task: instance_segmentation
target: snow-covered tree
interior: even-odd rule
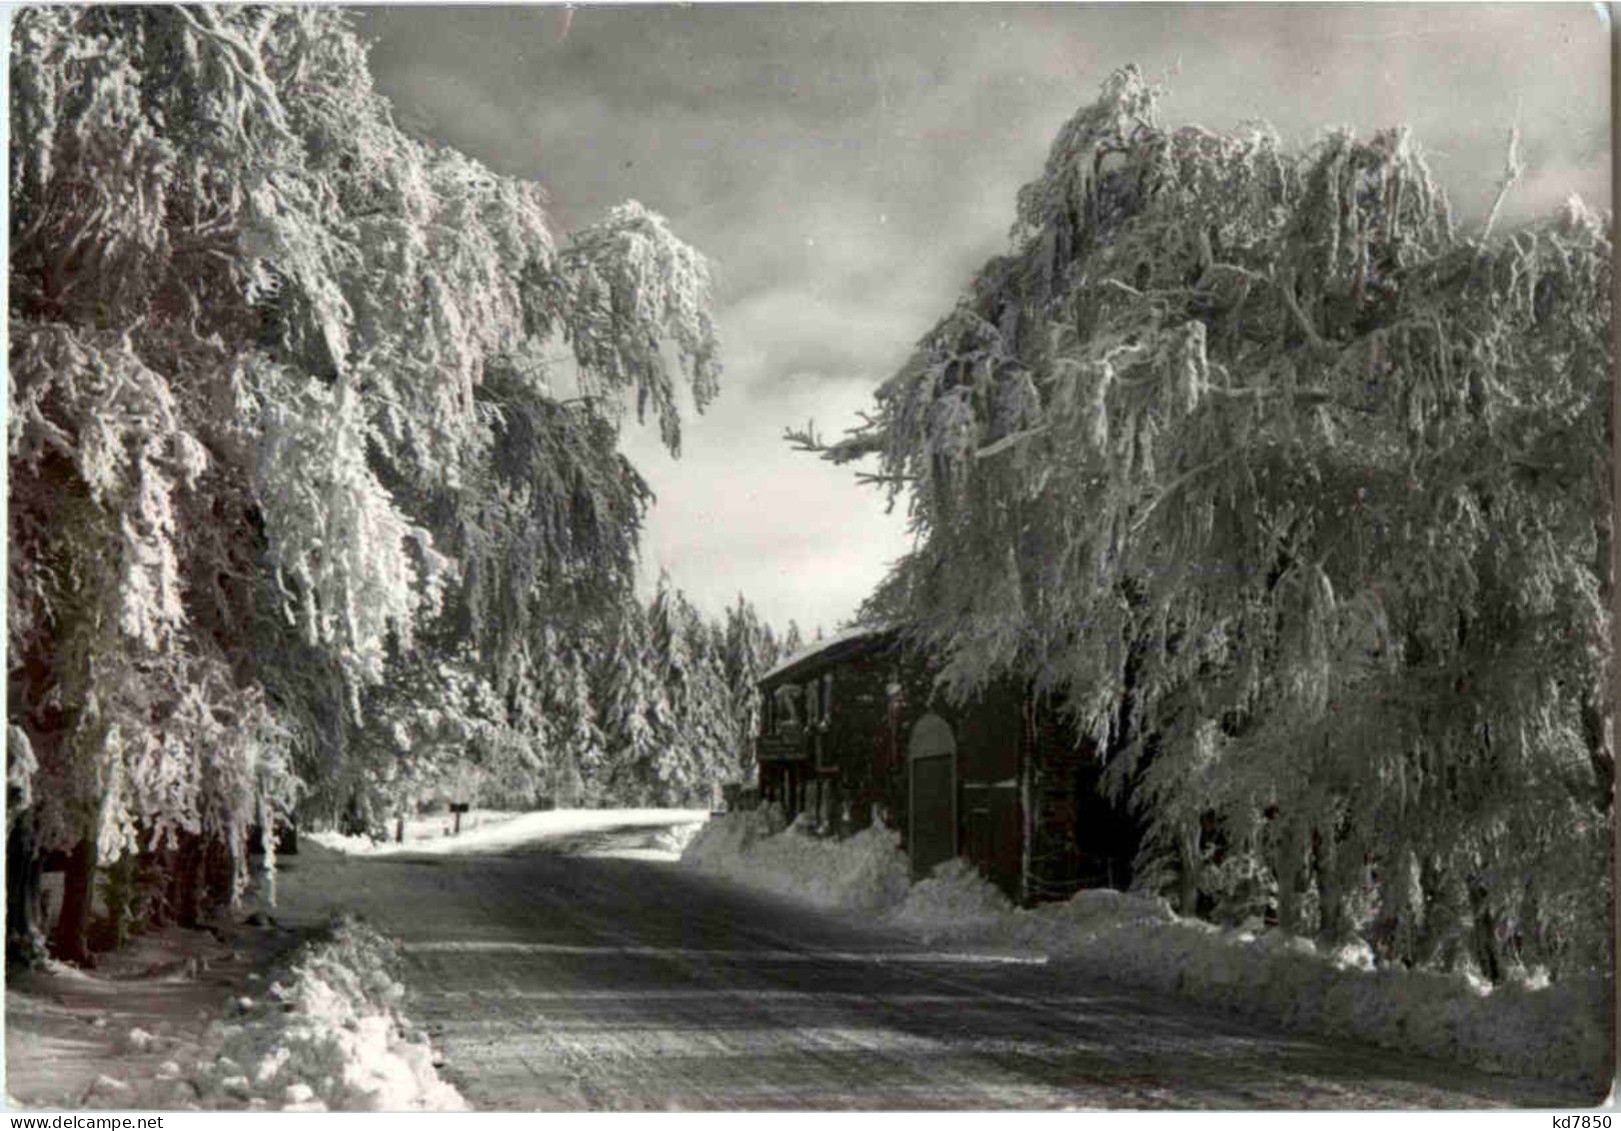
[[[604,780],[606,747],[598,722],[584,650],[592,645],[590,639],[580,638],[564,643],[554,629],[548,631],[544,644],[548,661],[542,665],[543,732],[552,767],[550,793],[559,807],[574,807],[601,799],[588,785]]]
[[[727,609],[723,649],[725,676],[729,690],[735,732],[738,736],[737,759],[733,773],[741,780],[751,780],[755,769],[754,740],[759,731],[762,706],[757,685],[760,677],[777,661],[777,645],[769,627],[760,620],[752,605],[739,593],[737,604]]]
[[[591,698],[597,709],[605,758],[595,772],[580,763],[588,794],[613,804],[707,804],[716,786],[739,778],[758,713],[757,669],[732,668],[727,627],[709,620],[663,575],[648,606],[628,605],[612,620],[605,644],[600,643]],[[770,636],[743,598],[729,618],[749,629],[753,641],[737,640],[743,656],[775,655]]]
[[[541,190],[399,131],[371,82],[363,49],[342,12],[312,8],[98,8],[30,8],[12,21],[9,714],[37,756],[37,848],[74,851],[58,949],[80,959],[95,864],[136,850],[197,856],[206,841],[234,861],[220,897],[241,891],[248,828],[292,807],[303,783],[307,811],[336,817],[358,796],[415,775],[410,751],[443,750],[433,711],[477,721],[490,758],[541,757],[524,703],[538,682],[533,639],[548,619],[616,608],[630,590],[637,532],[650,492],[616,449],[619,399],[631,394],[677,448],[676,384],[686,380],[700,409],[715,392],[718,370],[705,263],[648,210],[631,203],[558,245],[548,229]],[[554,390],[550,357],[570,354],[577,389]],[[397,693],[412,682],[446,702],[405,703]]]
[[[734,761],[738,742],[727,683],[713,628],[680,590],[671,587],[668,577],[663,575],[648,610],[649,660],[668,707],[669,726],[661,742],[657,773],[666,801],[688,803],[707,801],[712,788],[726,776],[726,763]]]
[[[648,805],[655,799],[659,783],[658,765],[674,733],[672,712],[650,655],[646,614],[638,603],[630,603],[621,610],[613,625],[610,640],[597,665],[594,699],[599,709],[600,729],[605,741],[605,759],[599,776],[586,776],[587,790],[619,804]]]
[[[796,621],[791,619],[787,630],[784,636],[781,650],[784,656],[788,656],[803,650],[805,643],[802,633]]]
[[[689,803],[707,804],[715,787],[734,775],[742,740],[723,659],[724,630],[708,621],[680,590],[674,591],[671,620],[681,644],[670,656],[685,655],[684,671],[672,662],[665,670],[671,674],[667,681],[682,738],[679,778],[669,777],[675,793]]]
[[[878,393],[874,424],[829,447],[808,431],[790,437],[839,461],[876,454],[892,500],[905,495],[919,546],[874,594],[873,610],[906,619],[957,695],[1008,674],[1063,695],[1075,716],[1115,757],[1113,785],[1132,790],[1151,820],[1147,882],[1232,897],[1245,870],[1286,927],[1340,940],[1359,933],[1392,960],[1477,966],[1497,978],[1518,962],[1605,965],[1613,756],[1610,698],[1610,221],[1573,199],[1553,218],[1494,236],[1492,221],[1460,228],[1407,131],[1394,129],[1362,141],[1342,130],[1295,154],[1262,125],[1226,133],[1160,124],[1155,91],[1128,67],[1060,131],[1041,177],[1020,192],[1010,254],[985,264],[967,295]]]

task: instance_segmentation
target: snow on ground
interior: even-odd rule
[[[170,927],[138,937],[120,952],[100,956],[94,972],[54,963],[8,976],[6,992],[6,1106],[31,1109],[186,1109],[200,1106],[191,1078],[199,1063],[215,1055],[222,1040],[209,1026],[226,1001],[263,985],[262,969],[297,942],[296,934],[267,925],[255,928],[222,924],[209,931]]]
[[[1547,1078],[1607,1082],[1612,1041],[1611,986],[1606,979],[1567,979],[1555,984],[1509,983],[1494,988],[1456,975],[1376,967],[1365,947],[1324,954],[1312,941],[1275,931],[1226,929],[1176,915],[1162,898],[1107,890],[1082,891],[1069,901],[1020,910],[962,860],[949,862],[912,887],[896,833],[876,826],[844,841],[825,840],[784,829],[763,810],[715,818],[695,836],[682,860],[687,867],[830,909],[882,913],[887,922],[937,942],[1022,948],[1073,961],[1114,982],[1178,994],[1288,1028],[1358,1039],[1505,1072]]]
[[[403,990],[391,976],[392,946],[375,933],[349,921],[292,955],[294,932],[220,925],[209,931],[169,928],[138,938],[120,952],[103,956],[94,972],[54,963],[11,979],[6,992],[6,1097],[12,1109],[213,1110],[466,1110],[453,1087],[439,1080],[427,1043],[396,1010]]]
[[[519,813],[478,809],[463,815],[460,834],[450,835],[453,818],[447,815],[423,817],[406,820],[404,843],[376,842],[361,836],[346,836],[331,831],[303,834],[318,844],[349,854],[384,855],[403,853],[444,855],[498,852],[537,842],[645,826],[650,830],[644,854],[663,860],[678,857],[686,840],[710,815],[708,810],[654,809],[605,809],[601,810],[553,810]]]
[[[764,808],[717,817],[704,825],[688,845],[682,859],[685,864],[700,871],[825,908],[877,911],[892,907],[905,897],[909,881],[908,863],[899,849],[899,834],[876,824],[845,840],[813,837],[800,821],[784,831],[773,810]]]
[[[392,975],[399,958],[392,943],[351,918],[335,925],[330,937],[307,947],[261,996],[243,996],[235,1002],[235,1016],[215,1022],[211,1029],[222,1037],[222,1048],[214,1059],[201,1065],[194,1084],[209,1108],[300,1111],[464,1111],[468,1106],[454,1087],[439,1078],[429,1041],[397,1011],[405,989]]]
[[[1609,987],[1602,978],[1570,979],[1539,987],[1526,980],[1495,986],[1463,976],[1377,965],[1364,944],[1323,952],[1313,941],[1274,930],[1224,928],[1176,915],[1162,898],[1105,890],[1082,891],[1066,902],[1017,910],[969,867],[955,861],[915,887],[891,915],[892,921],[938,939],[1015,942],[1080,962],[1113,981],[1173,993],[1298,1030],[1345,1036],[1476,1065],[1489,1070],[1553,1079],[1603,1080],[1608,1074],[1610,1046]]]

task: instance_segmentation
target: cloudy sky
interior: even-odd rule
[[[1492,196],[1510,126],[1518,120],[1527,172],[1507,211],[1518,216],[1556,206],[1570,193],[1609,202],[1608,36],[1594,5],[702,5],[689,6],[390,7],[360,13],[377,80],[404,122],[507,172],[546,184],[559,231],[593,222],[611,205],[632,197],[668,216],[675,231],[715,261],[726,373],[721,400],[687,426],[681,460],[667,458],[651,433],[630,432],[625,445],[659,495],[644,542],[644,570],[668,569],[675,583],[711,612],[745,592],[774,623],[835,628],[906,547],[905,518],[843,470],[787,448],[781,431],[810,419],[836,437],[990,256],[1003,251],[1016,189],[1038,173],[1051,137],[1114,68],[1132,61],[1169,86],[1163,119],[1221,128],[1260,117],[1303,146],[1327,127],[1411,125],[1459,213],[1480,215]]]

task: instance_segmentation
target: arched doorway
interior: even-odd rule
[[[936,865],[957,856],[956,746],[951,728],[939,715],[929,713],[920,718],[911,730],[908,746],[909,780],[908,841],[913,879],[925,877]]]

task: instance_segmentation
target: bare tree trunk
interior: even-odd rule
[[[173,889],[172,880],[176,864],[176,851],[171,841],[150,856],[143,858],[143,879],[161,894],[149,902],[147,913],[147,925],[155,928],[164,926],[174,921]]]
[[[97,860],[97,847],[93,838],[86,837],[77,844],[69,856],[65,872],[63,904],[52,942],[52,950],[60,960],[83,966],[94,966],[88,946],[88,932],[92,911]]]
[[[1319,896],[1319,914],[1318,937],[1328,945],[1338,945],[1347,941],[1350,932],[1345,909],[1346,894],[1337,857],[1339,848],[1335,843],[1333,833],[1323,834],[1319,829],[1312,832],[1312,870]]]
[[[1189,917],[1196,916],[1201,867],[1200,839],[1201,829],[1199,822],[1195,820],[1180,830],[1178,844],[1181,869],[1179,913]]]
[[[1306,876],[1305,865],[1307,846],[1304,830],[1299,823],[1285,819],[1273,867],[1278,889],[1278,925],[1281,930],[1295,934],[1305,934],[1304,913],[1304,900]]]
[[[138,872],[138,860],[134,854],[127,853],[102,867],[103,894],[107,919],[92,932],[90,942],[93,949],[103,952],[122,948],[128,941],[136,926],[133,905]]]
[[[1496,919],[1490,907],[1486,887],[1472,879],[1469,884],[1469,897],[1471,908],[1471,948],[1480,971],[1494,985],[1500,982],[1503,976],[1503,964],[1496,934]]]
[[[1417,964],[1452,969],[1457,963],[1459,920],[1463,913],[1455,881],[1443,868],[1440,861],[1433,856],[1427,856],[1421,864],[1421,886],[1424,909],[1415,952]]]
[[[170,903],[175,923],[186,928],[196,928],[201,920],[201,902],[202,888],[201,879],[202,857],[200,837],[195,833],[182,832],[177,835],[178,845],[174,855],[174,868],[171,878],[171,892]]]
[[[231,902],[233,882],[233,862],[230,850],[225,842],[217,839],[205,842],[203,852],[204,867],[203,871],[204,885],[202,910],[205,914],[226,906]]]

